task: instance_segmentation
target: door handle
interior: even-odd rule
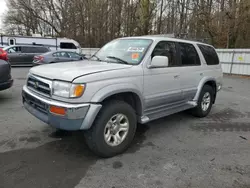
[[[201,73],[200,72],[200,76],[203,76],[205,74]]]
[[[175,75],[174,77],[175,79],[179,78],[179,75]]]

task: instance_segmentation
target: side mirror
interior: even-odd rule
[[[150,63],[149,68],[159,68],[168,67],[169,65],[169,61],[168,57],[164,56],[155,56],[152,58],[151,65]]]

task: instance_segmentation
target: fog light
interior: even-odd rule
[[[54,114],[63,116],[66,115],[66,109],[61,107],[54,106],[50,106],[50,112]]]

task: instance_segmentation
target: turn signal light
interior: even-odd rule
[[[50,106],[50,112],[54,114],[63,116],[66,115],[66,109],[61,107],[54,106]]]

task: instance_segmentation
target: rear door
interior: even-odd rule
[[[35,54],[34,51],[35,53],[34,47],[24,46],[22,46],[22,57],[24,64],[32,64],[33,60],[33,58]]]
[[[180,78],[180,83],[182,91],[183,97],[186,101],[192,101],[195,96],[197,92],[198,88],[198,86],[202,78],[203,78],[204,72],[203,73],[204,68],[202,64],[200,58],[194,45],[189,43],[184,43],[181,42],[177,43],[179,50],[181,65],[179,70],[181,75]]]
[[[52,55],[55,57],[55,62],[64,62],[71,61],[71,59],[68,53],[66,52],[57,52]]]

